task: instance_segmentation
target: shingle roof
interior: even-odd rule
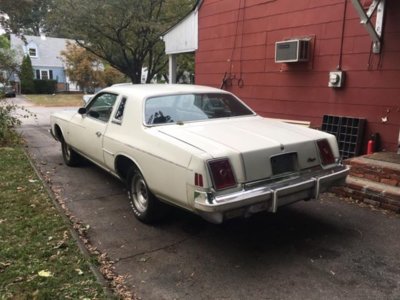
[[[20,38],[13,34],[11,34],[10,41],[12,49],[22,49],[25,54],[28,53],[26,45],[35,44],[37,48],[38,56],[37,58],[31,57],[32,66],[49,67],[63,67],[62,61],[60,57],[61,55],[61,51],[65,50],[66,48],[67,41],[71,41],[69,42],[74,43],[76,42],[73,40],[59,38],[47,37],[44,39],[39,36],[25,36],[26,42],[27,44]]]

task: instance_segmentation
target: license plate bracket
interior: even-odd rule
[[[280,175],[286,173],[292,173],[298,171],[297,154],[296,152],[291,152],[289,153],[285,153],[270,157],[270,161],[273,175]]]

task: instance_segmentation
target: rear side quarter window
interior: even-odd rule
[[[120,124],[122,123],[125,107],[127,99],[127,97],[123,96],[116,111],[113,119],[113,123]]]

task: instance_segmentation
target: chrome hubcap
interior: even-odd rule
[[[68,145],[64,142],[64,149],[65,155],[68,160],[70,159],[70,149]]]
[[[143,213],[147,210],[148,202],[148,192],[146,184],[144,180],[144,179],[137,175],[136,175],[132,181],[132,187],[131,185],[132,193],[132,198],[134,205],[139,212]]]

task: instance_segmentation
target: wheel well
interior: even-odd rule
[[[56,137],[59,141],[63,141],[63,135],[60,127],[56,124],[54,128],[55,132],[54,133]]]
[[[131,168],[133,167],[138,169],[137,165],[129,158],[125,157],[126,156],[118,155],[115,161],[115,169],[120,178],[124,180],[127,180],[128,173]]]

